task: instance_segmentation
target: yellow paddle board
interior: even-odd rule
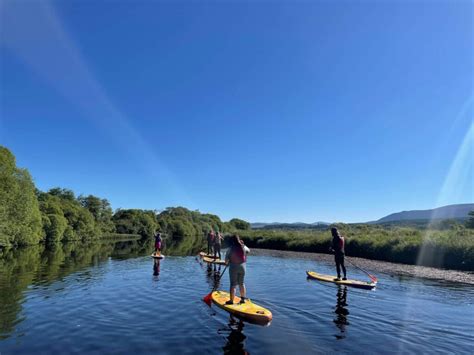
[[[198,254],[201,258],[206,257],[210,258],[214,258],[214,255],[212,254],[208,254],[202,251],[203,252],[201,252]]]
[[[225,261],[221,259],[216,259],[207,257],[203,257],[202,260],[208,263],[214,264],[225,265]]]
[[[336,277],[331,275],[320,274],[312,271],[307,271],[307,275],[309,278],[319,280],[319,281],[330,282],[340,285],[349,286],[359,288],[368,289],[372,289],[376,286],[377,282],[367,282],[355,280],[349,280],[351,279],[345,280],[336,280]]]
[[[225,304],[230,298],[230,293],[223,291],[214,291],[212,294],[212,301],[219,307],[238,317],[254,323],[267,325],[272,319],[272,313],[267,309],[254,303],[247,298],[244,304],[239,304],[240,297],[235,296],[234,300],[234,304],[230,305]]]

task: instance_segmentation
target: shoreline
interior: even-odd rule
[[[356,257],[350,257],[346,256],[358,266],[373,272],[375,274],[378,272],[386,273],[392,275],[405,276],[437,280],[474,285],[474,272],[445,269],[441,269],[430,267],[405,264],[400,264],[391,262],[367,259]],[[251,255],[257,255],[279,257],[285,258],[286,257],[315,260],[334,264],[334,255],[328,254],[294,251],[284,251],[280,250],[252,248]],[[345,266],[349,269],[354,267],[347,262]]]

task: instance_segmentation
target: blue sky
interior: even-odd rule
[[[251,221],[311,222],[318,221],[369,221],[400,210],[431,208],[445,204],[473,202],[473,4],[468,1],[335,1],[241,2],[81,1],[31,2],[5,1],[2,10],[0,144],[7,146],[16,155],[19,166],[28,168],[40,190],[58,186],[72,189],[78,194],[93,194],[109,199],[113,207],[159,209],[177,205],[217,214],[226,220],[236,216]]]

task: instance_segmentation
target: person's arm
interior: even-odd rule
[[[229,248],[226,253],[225,257],[225,261],[226,265],[228,265],[230,261],[230,258],[231,248]]]
[[[330,248],[329,246],[329,251],[334,253],[335,251],[334,242],[334,238],[333,236],[331,243]]]

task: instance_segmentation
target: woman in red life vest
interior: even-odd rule
[[[238,285],[239,287],[240,294],[241,298],[240,303],[241,304],[245,303],[246,295],[246,290],[244,282],[245,275],[246,269],[246,261],[247,255],[250,251],[249,248],[244,245],[243,241],[241,241],[238,235],[233,235],[230,239],[230,246],[226,254],[225,260],[227,265],[229,265],[230,287],[230,300],[225,303],[228,304],[233,304],[235,294],[235,290]]]
[[[346,280],[346,269],[344,264],[345,248],[344,250],[345,245],[345,241],[343,236],[339,232],[337,228],[333,227],[331,230],[332,238],[333,236],[332,243],[332,248],[331,248],[335,255],[335,259],[337,274],[337,281],[341,280],[341,267],[344,275],[343,280]]]
[[[161,255],[162,241],[161,233],[157,232],[155,235],[155,255]]]

